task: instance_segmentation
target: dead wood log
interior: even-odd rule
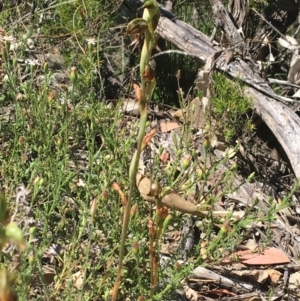
[[[237,0],[239,1],[234,0],[230,0],[228,6],[229,11],[238,29],[241,27],[245,35],[245,33],[247,28],[247,24],[248,20],[247,20],[249,12],[249,0]]]
[[[245,50],[245,44],[243,39],[241,35],[238,31],[226,10],[222,2],[218,0],[210,0],[210,1],[215,19],[215,26],[221,28],[225,36],[223,39],[226,41],[223,46],[225,47],[234,46],[237,53],[237,49],[241,55],[242,54],[243,54]]]
[[[251,87],[247,91],[253,100],[253,108],[264,121],[273,133],[284,150],[289,160],[295,174],[297,178],[300,178],[300,119],[287,105],[274,100],[281,100],[280,96],[276,95],[266,82],[256,73],[242,60],[238,57],[229,64],[226,64],[224,54],[216,62],[217,69],[223,71],[234,78],[238,78],[246,83]],[[221,49],[213,45],[208,37],[183,21],[177,20],[172,21],[161,16],[157,30],[158,34],[164,39],[170,42],[181,50],[194,57],[200,64],[205,64],[209,57]]]

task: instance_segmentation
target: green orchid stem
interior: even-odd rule
[[[141,149],[142,143],[145,133],[147,118],[148,114],[147,113],[147,105],[143,111],[143,112],[143,113],[140,117],[140,126],[137,141],[138,142],[136,151],[132,159],[129,171],[129,187],[130,185],[127,201],[124,212],[123,220],[123,224],[121,238],[121,242],[119,254],[118,274],[113,291],[112,300],[115,301],[117,297],[118,288],[120,284],[121,278],[122,276],[123,262],[125,247],[126,238],[130,217],[131,205],[131,201],[136,184],[136,177]],[[116,295],[113,294],[116,293]]]
[[[124,209],[123,223],[119,256],[118,272],[112,293],[111,301],[116,301],[121,280],[123,267],[123,261],[125,250],[125,243],[130,219],[131,203],[134,190],[136,186],[136,178],[139,160],[143,145],[143,140],[145,135],[148,113],[148,105],[151,99],[156,83],[153,71],[149,65],[151,54],[155,39],[154,31],[158,23],[158,20],[160,16],[160,12],[157,4],[155,0],[147,0],[143,6],[144,10],[143,14],[143,18],[139,18],[135,19],[128,24],[126,34],[144,34],[144,42],[141,54],[140,65],[141,87],[141,98],[136,100],[139,101],[140,121],[140,126],[137,141],[137,148],[131,162],[129,172],[129,192],[126,205]]]

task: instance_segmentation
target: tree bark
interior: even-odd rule
[[[237,28],[242,28],[243,30],[244,35],[245,35],[247,27],[248,18],[249,10],[249,0],[230,0],[229,3],[228,8],[234,21]]]
[[[253,72],[251,69],[244,61],[237,57],[230,64],[226,64],[224,54],[216,62],[216,68],[235,78],[239,78],[250,86],[247,90],[248,94],[253,98],[253,108],[264,121],[274,134],[284,150],[290,162],[296,177],[300,179],[300,119],[288,106],[275,100],[280,98],[257,73]],[[222,49],[213,45],[208,37],[199,31],[182,21],[178,20],[170,20],[161,16],[157,30],[158,34],[164,39],[170,42],[181,50],[192,56],[203,65],[209,57]]]
[[[215,19],[215,26],[221,28],[223,32],[225,35],[224,39],[227,41],[226,45],[222,45],[226,47],[234,47],[236,52],[239,52],[239,54],[244,55],[245,49],[245,44],[243,39],[241,35],[238,31],[238,29],[233,22],[226,10],[222,2],[218,0],[210,0],[210,1]]]

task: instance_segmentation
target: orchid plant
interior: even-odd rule
[[[131,201],[136,184],[136,177],[138,169],[138,164],[141,152],[147,145],[149,141],[155,132],[151,132],[149,135],[145,136],[145,132],[148,114],[148,105],[152,97],[152,95],[156,85],[156,81],[154,71],[150,65],[150,60],[153,47],[156,39],[155,32],[160,16],[160,11],[157,2],[154,0],[147,0],[141,8],[144,9],[142,18],[136,18],[128,24],[126,34],[135,36],[134,37],[135,44],[140,44],[143,36],[144,36],[140,62],[140,68],[141,86],[137,85],[134,85],[135,95],[136,101],[138,102],[140,115],[140,125],[137,140],[137,148],[132,159],[129,171],[129,192],[124,212],[123,223],[121,238],[121,242],[119,254],[119,262],[117,278],[115,282],[111,300],[116,301],[122,274],[124,253],[125,244],[130,217],[131,205]]]

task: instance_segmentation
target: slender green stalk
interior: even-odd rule
[[[118,291],[122,275],[124,253],[126,237],[130,218],[131,201],[136,184],[136,177],[140,155],[143,148],[143,141],[145,134],[145,128],[146,130],[148,103],[150,102],[156,83],[154,73],[149,64],[152,50],[155,40],[155,36],[154,31],[158,23],[160,12],[157,4],[155,0],[147,0],[143,6],[144,10],[143,14],[143,18],[138,18],[130,22],[127,27],[127,34],[133,34],[137,35],[144,34],[144,42],[141,54],[140,65],[141,86],[140,97],[136,99],[139,103],[140,119],[140,126],[137,141],[137,148],[131,162],[129,173],[129,193],[124,211],[123,223],[119,256],[118,274],[114,286],[111,300],[114,301],[117,299]]]

